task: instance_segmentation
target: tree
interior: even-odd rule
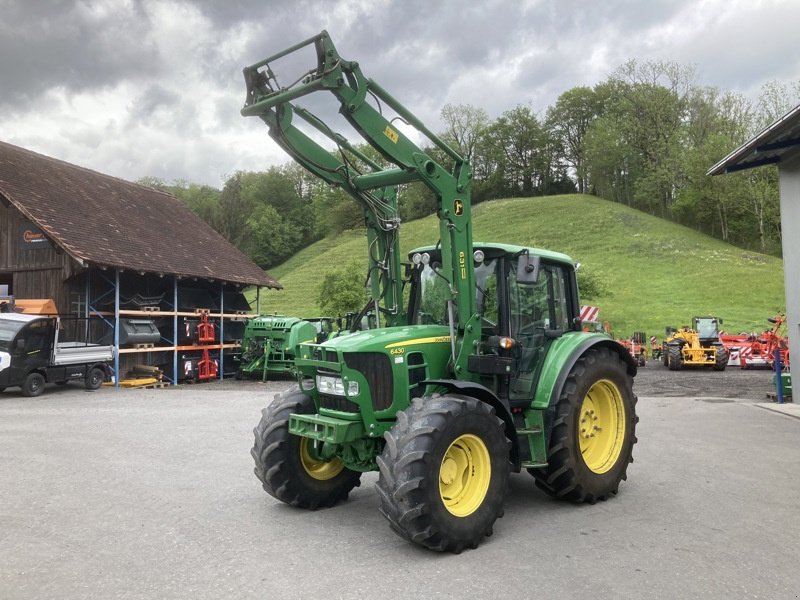
[[[573,171],[578,191],[584,194],[588,188],[588,174],[585,162],[585,148],[584,141],[590,125],[602,112],[602,104],[599,94],[590,88],[586,87],[577,87],[563,93],[557,100],[555,105],[548,109],[546,123],[548,129],[559,143],[562,158]]]
[[[242,194],[242,184],[246,174],[238,171],[225,182],[219,201],[220,209],[217,230],[231,243],[244,251],[244,241],[247,236],[247,220],[252,213],[253,203],[251,196]]]
[[[514,109],[505,112],[493,123],[485,129],[482,141],[490,163],[496,166],[493,170],[503,179],[495,182],[500,186],[494,189],[498,196],[530,196],[538,192],[547,176],[547,162],[544,156],[544,149],[546,145],[546,137],[541,125],[529,106],[519,106]]]
[[[353,261],[342,267],[330,270],[324,276],[319,288],[318,303],[323,314],[334,316],[343,316],[350,312],[356,312],[361,310],[369,297],[364,285],[363,267],[357,262]]]
[[[455,104],[446,104],[442,109],[440,115],[442,120],[445,124],[445,129],[441,136],[446,143],[453,145],[458,153],[468,161],[472,163],[476,146],[483,132],[489,124],[489,117],[485,110],[469,105]]]
[[[282,216],[274,206],[267,204],[261,204],[255,208],[247,221],[248,230],[250,234],[247,252],[251,259],[263,268],[269,268],[286,260],[300,248],[300,233],[294,225]]]

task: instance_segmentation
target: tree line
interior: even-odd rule
[[[589,193],[683,224],[743,248],[780,255],[781,243],[777,168],[764,167],[713,178],[705,173],[716,162],[797,104],[800,97],[800,82],[765,84],[756,103],[741,95],[698,84],[694,68],[671,62],[630,60],[594,87],[576,87],[562,93],[551,107],[539,113],[529,104],[520,104],[492,120],[482,107],[449,104],[441,110],[442,131],[438,134],[470,162],[473,174],[473,201],[572,193]],[[363,224],[362,212],[349,196],[324,184],[292,162],[261,172],[238,172],[227,178],[221,190],[178,180],[170,184],[148,176],[139,182],[173,192],[208,223],[265,269],[275,266],[318,239]],[[408,184],[399,190],[401,218],[408,220],[429,215],[437,208],[431,192],[419,184]],[[450,160],[435,148],[426,149],[444,164]],[[380,162],[378,154],[362,145],[361,149]]]

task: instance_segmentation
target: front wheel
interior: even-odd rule
[[[668,368],[673,371],[678,371],[682,369],[684,360],[683,362],[682,346],[678,344],[668,346]]]
[[[346,468],[338,457],[325,461],[315,456],[311,439],[289,434],[289,418],[291,414],[312,414],[316,412],[313,400],[298,389],[280,393],[269,406],[262,410],[262,418],[254,430],[255,441],[251,454],[255,462],[255,474],[262,483],[264,490],[276,499],[299,508],[314,509],[332,506],[345,499],[353,488],[360,485],[360,473]]]
[[[715,363],[713,369],[717,371],[724,371],[728,363],[729,355],[726,349],[721,345],[716,346],[715,359]]]
[[[397,424],[385,434],[386,448],[377,460],[380,470],[378,485],[380,511],[387,519],[392,529],[402,537],[436,551],[460,552],[465,548],[476,548],[483,538],[492,534],[494,521],[502,515],[510,468],[509,457],[510,442],[505,435],[503,424],[490,406],[474,398],[452,394],[427,397],[415,400],[411,406],[397,415]]]
[[[555,408],[555,415],[550,432],[548,452],[548,464],[546,468],[528,470],[536,479],[537,486],[552,496],[572,501],[593,503],[617,493],[620,482],[625,479],[628,464],[633,462],[632,449],[636,442],[635,429],[638,419],[634,409],[637,399],[632,390],[632,380],[618,354],[606,348],[590,349],[571,369]]]
[[[38,397],[44,391],[45,385],[45,380],[43,375],[37,372],[33,372],[28,374],[22,386],[22,395],[25,397]]]

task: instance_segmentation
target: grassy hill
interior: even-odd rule
[[[638,330],[663,337],[664,326],[689,324],[693,315],[710,314],[723,318],[725,330],[732,332],[764,330],[767,326],[766,318],[785,308],[782,261],[777,258],[740,249],[695,231],[618,204],[587,195],[567,195],[546,197],[499,200],[473,206],[475,239],[539,247],[566,253],[606,283],[609,294],[582,302],[600,307],[600,319],[609,321],[618,337]],[[325,239],[305,249],[269,273],[284,285],[285,290],[262,292],[262,312],[309,316],[320,312],[316,304],[321,276],[331,268],[357,259],[366,265],[366,236],[362,229]],[[403,224],[401,234],[403,252],[438,239],[437,221],[434,216]]]

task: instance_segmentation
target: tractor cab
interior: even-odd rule
[[[477,380],[511,403],[530,404],[530,399],[550,345],[567,331],[577,330],[578,300],[574,263],[567,255],[543,250],[503,244],[487,244],[476,242],[474,246],[475,300],[481,324],[481,338],[476,352],[470,361],[470,371],[477,376]],[[449,290],[447,281],[438,272],[442,254],[436,248],[428,247],[411,251],[410,256],[413,265],[412,284],[409,303],[409,325],[444,324],[458,321],[457,315],[448,315]],[[520,265],[535,262],[536,274],[520,272]]]

